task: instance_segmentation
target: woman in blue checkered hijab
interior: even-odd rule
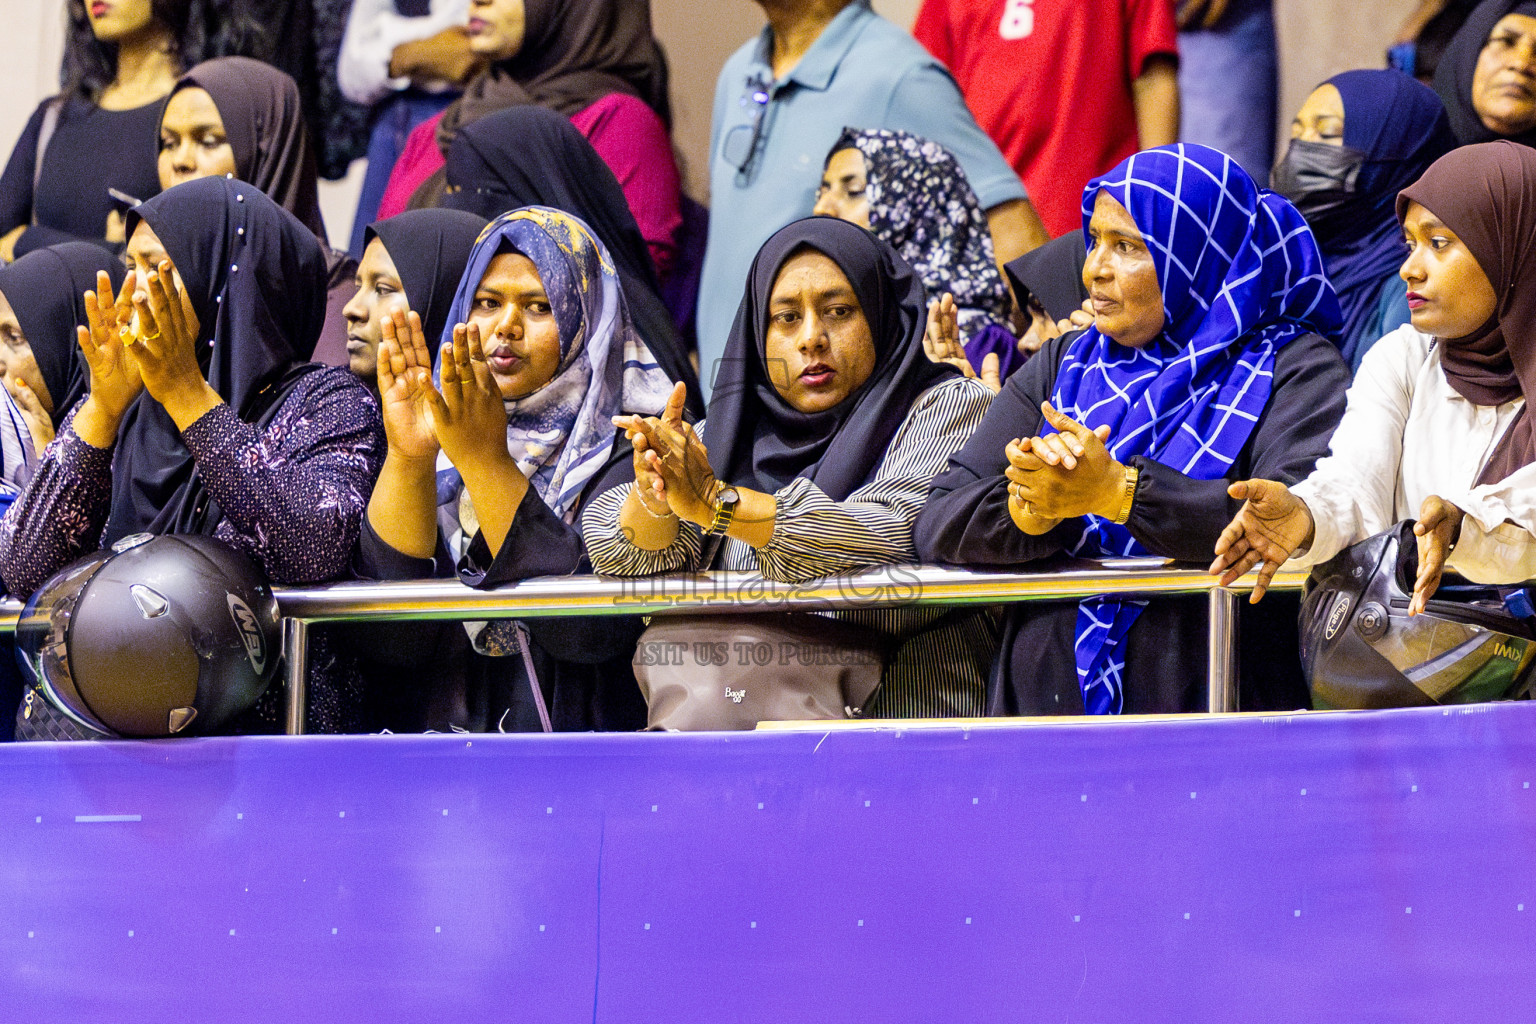
[[[1100,559],[1135,555],[1200,561],[1233,511],[1224,487],[1247,465],[1263,463],[1296,480],[1307,475],[1341,415],[1349,373],[1334,344],[1342,319],[1315,242],[1299,213],[1285,199],[1261,190],[1231,157],[1201,146],[1177,145],[1138,153],[1085,188],[1082,212],[1089,249],[1083,277],[1096,313],[1093,327],[1054,340],[1007,384],[977,434],[940,477],[916,532],[920,557],[949,563],[1015,566],[1061,555]],[[1016,606],[991,699],[993,711],[1017,714],[1194,710],[1204,687],[1206,644],[1203,601],[1145,601],[1106,597],[1064,606]],[[1260,654],[1258,703],[1301,706],[1306,700],[1294,654],[1294,626],[1278,621],[1267,631],[1277,642],[1244,645],[1245,662]]]

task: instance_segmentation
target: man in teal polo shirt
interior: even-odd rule
[[[956,155],[988,215],[999,260],[1006,261],[1044,242],[1047,237],[1016,173],[973,119],[951,75],[906,32],[872,12],[868,0],[760,0],[770,24],[729,58],[719,76],[713,111],[710,160],[711,208],[708,244],[701,280],[697,319],[701,383],[709,391],[754,258],[762,243],[782,225],[811,214],[825,156],[844,127],[901,129],[936,141]]]

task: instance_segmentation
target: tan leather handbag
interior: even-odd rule
[[[650,729],[689,731],[754,729],[759,721],[859,718],[879,688],[884,668],[894,653],[897,639],[873,629],[815,614],[784,612],[735,615],[656,617],[638,642],[632,665],[649,709],[648,722]]]

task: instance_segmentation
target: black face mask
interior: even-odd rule
[[[1365,154],[1349,147],[1292,139],[1286,152],[1271,172],[1271,189],[1294,204],[1315,233],[1329,234],[1331,228],[1348,222],[1357,199],[1356,184],[1366,158]]]

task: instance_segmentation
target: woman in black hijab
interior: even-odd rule
[[[670,378],[688,385],[689,413],[696,418],[703,415],[702,395],[682,337],[660,295],[655,270],[644,239],[614,174],[567,117],[538,106],[520,106],[487,116],[462,130],[448,155],[447,176],[449,192],[439,205],[491,218],[523,206],[546,206],[569,213],[586,223],[608,250],[617,268],[634,325]]]
[[[421,319],[425,336],[434,340],[441,338],[459,282],[476,241],[488,220],[460,210],[425,209],[409,211],[368,226],[365,235],[365,246],[356,277],[357,290],[342,312],[347,324],[348,368],[377,394],[377,353],[382,337],[382,323],[395,311],[415,310]]]
[[[5,394],[0,394],[0,512],[8,511],[35,470],[39,459],[69,409],[85,392],[84,362],[75,341],[75,325],[84,321],[83,291],[94,286],[97,273],[106,273],[115,286],[123,277],[122,262],[102,246],[85,242],[69,242],[34,250],[0,269],[0,372],[4,377]],[[0,742],[13,736],[15,713],[23,688],[16,670],[11,636],[0,640]]]
[[[649,0],[473,0],[469,14],[469,48],[489,63],[439,117],[417,126],[393,172],[387,194],[409,193],[412,207],[437,205],[445,186],[443,164],[459,131],[485,116],[516,106],[542,106],[568,117],[577,117],[611,96],[637,99],[643,117],[659,119],[662,131],[671,131],[667,62],[653,35]],[[638,125],[633,111],[623,117]],[[388,194],[381,209],[391,208]]]
[[[299,88],[289,75],[267,64],[244,57],[224,57],[201,63],[184,74],[167,100],[160,124],[159,178],[163,189],[200,177],[230,174],[255,186],[303,223],[315,236],[325,253],[323,274],[327,285],[327,313],[314,358],[329,365],[345,365],[345,326],[340,309],[352,297],[357,263],[344,252],[331,249],[318,200],[315,157],[306,132]]]
[[[922,282],[888,245],[849,221],[820,217],[798,220],[772,236],[757,256],[728,342],[708,418],[696,433],[682,423],[682,385],[661,417],[625,419],[634,445],[637,483],[612,489],[590,504],[582,519],[594,572],[632,577],[701,567],[759,571],[770,579],[795,582],[916,559],[911,529],[935,475],[978,425],[993,395],[984,384],[927,359],[922,342],[927,316]],[[903,640],[869,714],[888,717],[980,714],[983,674],[996,642],[984,612],[923,632],[939,614],[932,609],[885,609],[839,613],[837,617]],[[725,519],[724,540],[705,532]]]
[[[1445,104],[1453,133],[1460,144],[1467,145],[1505,138],[1527,146],[1536,146],[1536,0],[1484,0],[1462,24],[1438,62],[1433,86]]]
[[[69,242],[33,251],[0,271],[0,371],[4,376],[4,385],[22,414],[38,457],[56,433],[66,415],[86,392],[86,367],[75,337],[76,326],[85,321],[84,292],[95,287],[97,274],[106,272],[115,290],[124,277],[122,262],[101,246],[83,242]],[[0,418],[0,431],[7,428],[6,420]]]
[[[323,253],[308,228],[250,185],[233,179],[205,178],[177,186],[138,207],[130,218],[128,252],[136,270],[111,306],[105,273],[84,299],[89,326],[77,331],[89,370],[88,388],[0,529],[0,574],[12,594],[29,594],[57,569],[91,550],[135,533],[212,535],[252,555],[276,583],[308,583],[343,575],[384,453],[382,422],[371,394],[348,372],[307,363],[324,317]],[[321,731],[341,731],[351,724],[357,694],[343,692],[346,680],[326,679],[329,654],[313,651],[318,687],[309,712]],[[238,726],[242,731],[278,728],[283,697],[274,686]]]

